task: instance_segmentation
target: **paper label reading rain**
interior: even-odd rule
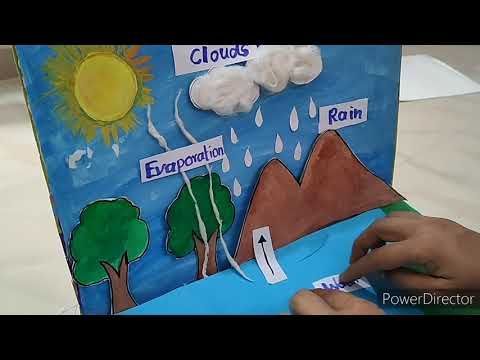
[[[258,46],[256,45],[172,45],[172,49],[175,67],[175,75],[181,75],[206,70],[213,68],[241,62],[251,59],[255,56]]]
[[[319,133],[329,130],[334,130],[353,125],[359,124],[367,121],[368,103],[368,98],[364,98],[344,103],[320,107],[319,110]]]
[[[274,284],[287,279],[286,275],[276,259],[272,243],[269,226],[264,227],[253,230],[252,234],[254,251],[255,256],[257,263],[269,284]]]
[[[141,182],[143,183],[158,179],[172,175],[177,174],[181,171],[186,171],[200,167],[213,162],[221,160],[226,156],[223,143],[223,137],[219,136],[214,138],[188,146],[180,148],[140,160]]]
[[[371,286],[367,279],[363,277],[349,283],[339,283],[339,275],[334,275],[332,276],[326,277],[317,281],[313,283],[314,288],[317,288],[329,290],[339,290],[345,292],[352,292],[357,290],[371,288]]]

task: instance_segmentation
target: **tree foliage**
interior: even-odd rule
[[[167,215],[167,221],[169,228],[169,232],[167,242],[167,249],[177,257],[182,257],[190,253],[195,247],[193,235],[201,239],[194,203],[189,193],[186,185],[183,185],[177,197],[168,210]],[[209,194],[210,183],[209,174],[196,177],[191,180],[192,191],[197,201],[202,220],[205,224],[208,238],[209,240],[215,231],[220,229],[214,213]],[[231,200],[231,195],[229,190],[226,186],[222,185],[218,174],[212,172],[212,186],[215,202],[219,211],[222,222],[222,234],[226,232],[231,226],[233,222],[235,214],[235,210],[234,205]]]
[[[112,200],[100,200],[93,203],[84,208],[80,216],[80,222],[72,232],[70,244],[71,255],[74,261],[74,277],[81,285],[90,285],[109,278],[101,262],[106,262],[118,271],[122,257],[126,252],[128,261],[132,261],[142,256],[148,247],[149,235],[147,224],[139,218],[140,210],[129,201],[123,198]]]

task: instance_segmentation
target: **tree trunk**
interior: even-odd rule
[[[217,239],[218,229],[212,235],[208,241],[209,247],[209,251],[206,272],[207,275],[211,275],[217,273],[216,250]],[[195,242],[195,249],[197,256],[198,262],[197,279],[202,279],[203,277],[202,272],[203,264],[205,257],[205,243],[194,234],[193,233],[193,238]]]
[[[136,306],[136,304],[128,289],[128,263],[127,254],[125,253],[122,257],[118,273],[113,266],[106,262],[100,262],[106,271],[110,281],[112,308],[113,313],[115,314]]]

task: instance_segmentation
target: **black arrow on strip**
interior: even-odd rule
[[[262,245],[262,248],[266,262],[272,273],[273,276],[274,274],[274,272],[268,260],[264,246],[264,242],[265,244],[267,241],[262,234],[258,242],[258,243]]]

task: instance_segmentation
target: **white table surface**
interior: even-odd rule
[[[75,297],[49,202],[48,193],[35,142],[18,79],[0,81],[0,220],[0,314],[56,314],[63,308],[75,304]],[[418,210],[427,215],[449,218],[480,232],[480,141],[480,118],[480,94],[446,98],[401,103],[399,115],[398,142],[394,181],[394,187],[407,198]],[[404,46],[404,54],[429,54],[436,57],[480,82],[480,46]]]

